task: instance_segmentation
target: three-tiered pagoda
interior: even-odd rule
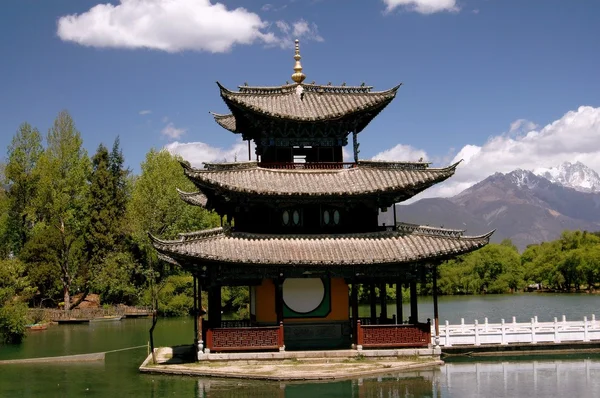
[[[430,322],[419,321],[417,302],[417,282],[433,279],[435,293],[437,265],[445,260],[480,248],[488,243],[491,233],[480,236],[464,236],[462,231],[399,223],[387,227],[378,225],[378,213],[452,176],[458,164],[443,168],[431,168],[427,162],[391,162],[358,160],[357,136],[395,97],[400,85],[385,91],[374,91],[371,86],[322,85],[305,83],[296,39],[293,83],[274,87],[240,86],[237,92],[218,84],[221,96],[230,111],[229,115],[214,114],[215,122],[248,141],[249,161],[229,163],[207,163],[200,169],[183,164],[184,173],[197,186],[198,192],[178,192],[185,202],[215,211],[225,220],[220,228],[180,234],[179,239],[167,241],[151,237],[154,246],[162,258],[191,272],[194,277],[195,339],[208,352],[339,348],[402,347],[426,347],[432,343]],[[249,319],[238,321],[221,320],[221,290],[222,286],[249,286]],[[370,292],[370,317],[358,316],[358,294],[360,286]],[[397,286],[396,315],[388,317],[385,286]],[[406,318],[402,312],[402,285],[410,288],[410,314]],[[208,292],[208,319],[203,322],[199,314],[202,289]],[[344,162],[342,149],[347,144],[352,134],[354,161]],[[437,327],[437,297],[434,297],[434,320]],[[255,154],[250,152],[250,142],[255,143]]]

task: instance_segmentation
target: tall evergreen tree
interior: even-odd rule
[[[30,235],[33,221],[30,209],[38,187],[39,176],[36,172],[36,166],[43,151],[41,135],[38,130],[26,123],[22,123],[14,136],[8,150],[7,163],[5,167],[3,184],[7,186],[8,211],[4,241],[7,242],[9,251],[16,255],[20,252]]]
[[[95,264],[101,263],[106,256],[108,252],[114,250],[115,242],[115,233],[113,225],[117,222],[114,217],[114,182],[110,168],[109,161],[109,153],[106,147],[101,143],[92,159],[92,172],[90,176],[88,209],[89,219],[85,238],[86,244],[86,250],[89,260]]]
[[[113,181],[113,207],[114,211],[113,215],[116,220],[123,221],[126,212],[129,195],[128,178],[131,171],[124,166],[124,158],[120,146],[120,140],[118,136],[114,142],[109,158],[109,166]]]

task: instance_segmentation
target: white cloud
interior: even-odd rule
[[[62,40],[93,47],[138,49],[143,48],[172,52],[190,50],[217,53],[229,51],[233,46],[259,43],[289,47],[295,38],[321,41],[316,25],[300,20],[293,23],[287,32],[282,30],[277,34],[268,29],[280,26],[262,20],[260,16],[243,8],[229,9],[222,3],[213,3],[209,0],[120,0],[119,4],[98,4],[82,14],[67,15],[59,18],[57,33]],[[300,33],[297,38],[289,36],[296,33]]]
[[[222,148],[214,147],[202,142],[195,142],[181,143],[177,141],[164,146],[171,153],[181,155],[186,160],[196,167],[201,167],[201,164],[207,162],[223,162],[248,161],[248,143],[240,140],[228,148]],[[254,144],[251,145],[251,153],[254,160],[255,149]]]
[[[147,115],[152,113],[152,111],[150,110],[141,110],[140,112],[139,110],[139,115]]]
[[[505,133],[491,138],[482,146],[466,145],[457,153],[451,163],[464,159],[454,176],[445,182],[435,186],[418,195],[415,199],[438,196],[452,196],[497,172],[507,173],[519,168],[527,170],[558,165],[566,161],[574,162],[579,161],[595,170],[600,172],[600,107],[581,106],[576,110],[567,112],[564,116],[540,129],[514,136]],[[510,129],[531,126],[530,122],[517,120],[511,124]]]
[[[379,153],[374,156],[373,160],[400,161],[418,161],[421,159],[425,162],[428,158],[427,153],[422,150],[414,148],[408,145],[399,144],[392,148]]]
[[[515,134],[525,133],[533,130],[540,126],[526,119],[517,119],[517,120],[510,124],[509,134],[510,133],[512,134],[517,133]]]
[[[431,14],[439,12],[455,12],[459,11],[456,0],[383,0],[386,6],[386,11],[389,12],[399,7],[401,7],[407,10],[423,14]]]
[[[161,130],[161,134],[168,137],[172,139],[176,139],[180,138],[183,134],[185,134],[187,130],[182,128],[176,128],[172,122],[170,123],[169,123]]]

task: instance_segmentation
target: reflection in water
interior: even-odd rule
[[[394,375],[375,376],[335,382],[303,383],[232,381],[209,379],[197,379],[195,397],[202,398],[257,397],[283,397],[287,398],[316,397],[427,397],[435,398],[450,397],[495,397],[500,398],[525,397],[529,398],[536,397],[580,397],[595,396],[600,390],[600,359],[583,359],[581,360],[533,360],[505,362],[499,361],[456,363],[448,363],[438,369],[407,372]]]
[[[408,372],[392,375],[376,376],[332,382],[309,382],[305,383],[295,382],[258,382],[244,381],[240,382],[215,379],[198,379],[196,386],[196,398],[219,398],[240,397],[244,398],[257,397],[283,397],[287,398],[324,397],[340,398],[387,397],[441,397],[436,381],[439,370],[432,369],[430,370]]]
[[[596,396],[600,390],[600,359],[583,359],[581,360],[565,360],[498,362],[449,363],[440,368],[439,379],[445,393],[441,396],[458,397],[583,397]]]

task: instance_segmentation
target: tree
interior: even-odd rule
[[[176,189],[179,188],[185,191],[194,191],[194,186],[185,176],[179,163],[181,159],[164,150],[158,151],[152,149],[146,156],[145,160],[141,165],[142,174],[135,181],[127,211],[127,218],[135,244],[135,250],[138,254],[139,262],[144,265],[148,279],[151,284],[172,274],[180,273],[180,270],[160,269],[159,265],[165,265],[158,258],[148,239],[147,232],[166,238],[175,238],[179,232],[198,230],[213,227],[219,225],[219,217],[214,213],[199,207],[189,205],[181,200]],[[153,297],[152,302],[158,302],[157,296],[160,286],[151,287]],[[192,305],[188,300],[184,305]],[[178,312],[183,311],[179,307]]]
[[[89,266],[94,276],[90,281],[90,287],[101,295],[103,302],[132,302],[135,296],[135,289],[130,281],[137,267],[132,257],[125,249],[123,244],[124,240],[123,219],[126,209],[127,198],[127,187],[126,178],[129,172],[123,168],[124,161],[117,138],[110,154],[105,146],[100,144],[96,153],[92,158],[92,172],[90,178],[89,198],[88,200],[89,222],[86,228],[85,240]]]
[[[55,257],[47,256],[55,259],[55,267],[59,270],[63,291],[64,308],[68,310],[71,306],[71,292],[74,286],[82,287],[86,286],[88,277],[87,260],[84,250],[83,236],[87,222],[88,179],[90,174],[90,163],[86,152],[82,147],[81,136],[68,112],[62,110],[55,120],[47,135],[47,148],[38,161],[38,168],[40,177],[35,206],[42,224],[35,232],[42,234],[58,233],[56,245],[47,249],[55,252]]]
[[[4,189],[1,185],[0,188],[0,260],[9,256],[11,246],[7,238],[8,232],[8,209],[9,207],[8,198]],[[0,163],[0,167],[2,166]]]
[[[27,123],[22,123],[8,147],[7,162],[5,167],[3,183],[7,184],[8,211],[5,238],[11,252],[17,256],[31,234],[32,216],[29,212],[38,187],[39,176],[36,172],[36,166],[43,151],[41,135],[38,130],[32,127]]]
[[[34,290],[25,276],[25,267],[17,258],[0,260],[0,342],[9,343],[20,343],[25,335],[25,329],[27,306],[25,303]]]

